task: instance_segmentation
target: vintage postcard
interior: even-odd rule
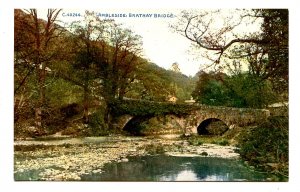
[[[297,112],[292,111],[298,106],[295,85],[297,75],[295,55],[299,30],[295,28],[297,8],[289,2],[269,2],[254,0],[243,3],[236,0],[221,1],[213,0],[204,2],[189,0],[173,2],[111,1],[92,0],[67,2],[53,0],[49,4],[26,1],[1,4],[0,19],[0,50],[2,54],[0,76],[1,89],[0,100],[0,114],[2,118],[0,176],[0,186],[5,189],[28,191],[122,191],[197,191],[201,190],[240,191],[297,191],[299,163],[297,155]]]

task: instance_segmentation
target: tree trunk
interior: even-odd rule
[[[89,102],[88,91],[88,87],[86,86],[84,86],[84,94],[83,109],[83,119],[85,124],[88,124],[89,122],[88,112],[89,108]]]
[[[42,126],[42,109],[39,107],[38,106],[35,110],[35,126],[40,130]]]
[[[37,66],[37,70],[38,70],[37,74],[38,78],[39,94],[39,100],[37,106],[35,110],[35,124],[38,129],[41,129],[43,126],[42,118],[44,110],[45,104],[45,81],[46,77],[45,68],[45,64],[41,63],[42,64],[38,65]],[[41,66],[41,70],[40,68],[40,65],[43,65]]]
[[[112,128],[112,113],[111,115],[112,110],[112,106],[111,101],[107,100],[105,102],[106,104],[104,112],[104,123],[105,123],[107,128],[110,129]]]

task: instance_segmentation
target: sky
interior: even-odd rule
[[[153,10],[145,9],[87,9],[90,11],[94,11],[102,19],[110,17],[101,16],[101,14],[124,14],[128,17],[112,17],[117,23],[121,23],[125,28],[129,28],[136,34],[142,37],[144,53],[144,57],[150,61],[166,69],[170,69],[173,63],[177,62],[182,73],[188,76],[194,76],[199,70],[201,63],[201,61],[195,59],[192,55],[188,53],[190,48],[191,42],[180,34],[173,33],[168,24],[176,22],[176,16],[180,13],[180,9],[151,9]],[[63,9],[58,18],[60,21],[68,23],[78,20],[82,20],[85,10],[83,9]],[[37,11],[39,17],[45,19],[47,14],[47,9],[41,9]],[[140,14],[153,14],[149,17],[138,17]],[[155,14],[160,14],[160,17],[155,17]]]
[[[188,50],[190,46],[190,41],[185,38],[179,34],[172,32],[168,24],[175,22],[176,18],[180,11],[178,10],[171,10],[167,11],[159,10],[137,10],[132,10],[124,11],[129,17],[129,13],[153,14],[151,18],[136,18],[130,17],[124,18],[120,18],[114,19],[118,22],[122,23],[142,37],[145,56],[149,60],[166,69],[170,69],[171,65],[175,62],[177,62],[182,73],[188,75],[194,75],[198,71],[200,66],[199,62],[192,59],[188,53]],[[170,17],[162,18],[153,18],[155,14],[170,14]],[[106,11],[109,13],[114,13],[114,11]]]

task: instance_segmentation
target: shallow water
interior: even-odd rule
[[[166,153],[169,155],[140,156],[146,154],[142,153],[133,152],[132,156],[125,160],[123,157],[129,154],[128,148],[138,152],[137,146],[144,146],[143,142],[148,140],[144,138],[134,137],[89,137],[85,138],[61,138],[53,140],[48,138],[28,140],[24,141],[15,141],[15,171],[14,175],[16,181],[41,180],[46,180],[49,178],[55,180],[69,180],[98,181],[264,181],[273,180],[274,176],[253,171],[244,165],[241,160],[211,157],[191,156],[170,156],[178,153]],[[118,160],[121,158],[127,162],[116,162],[113,160]],[[55,177],[62,174],[65,177]],[[49,171],[54,172],[49,175],[47,175]],[[211,145],[207,150],[213,148]],[[157,140],[153,143],[160,143]]]
[[[221,158],[203,157],[177,157],[162,155],[158,155],[156,156],[128,157],[129,162],[111,163],[104,166],[102,173],[93,173],[81,176],[81,180],[88,181],[266,181],[269,176],[265,174],[256,172],[248,168],[239,160],[233,160]]]

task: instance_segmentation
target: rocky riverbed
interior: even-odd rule
[[[113,162],[128,161],[127,156],[133,156],[152,155],[160,153],[164,153],[171,156],[202,156],[228,158],[238,158],[239,154],[235,152],[236,148],[232,146],[221,146],[213,144],[204,144],[197,146],[190,145],[186,140],[181,140],[176,138],[140,137],[132,137],[116,136],[112,137],[84,138],[65,139],[45,141],[30,140],[22,141],[15,141],[15,174],[25,174],[31,171],[39,173],[28,180],[52,180],[56,181],[73,180],[80,180],[82,175],[87,174],[101,172],[101,168],[107,163]]]

